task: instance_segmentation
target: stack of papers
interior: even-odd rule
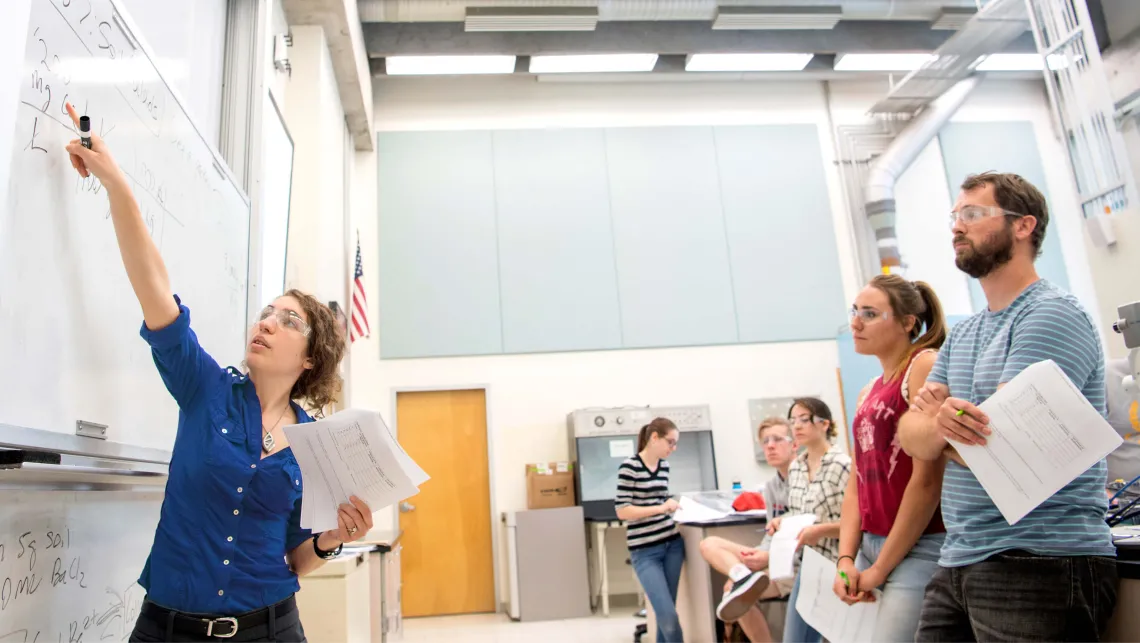
[[[674,521],[678,523],[703,523],[716,521],[731,517],[746,516],[766,516],[766,510],[761,509],[738,512],[731,509],[731,501],[720,498],[723,492],[701,492],[690,495],[681,495],[679,502],[679,509],[673,516]]]
[[[349,503],[349,498],[354,495],[365,501],[374,513],[418,493],[418,487],[430,478],[408,455],[398,443],[378,413],[364,410],[348,409],[316,422],[287,426],[283,429],[304,477],[300,527],[317,532],[338,529],[337,512],[340,504]]]
[[[991,433],[985,446],[952,444],[1009,524],[1014,524],[1119,446],[1123,440],[1051,359],[1029,366],[978,407],[989,417]]]
[[[725,518],[728,514],[709,507],[687,496],[681,496],[679,503],[679,509],[674,513],[673,518],[676,523],[696,523],[713,521]]]
[[[805,621],[832,643],[853,643],[872,642],[882,598],[880,590],[873,590],[877,600],[873,602],[860,602],[849,606],[834,594],[833,584],[837,574],[837,565],[808,546],[804,551],[799,580],[800,590],[794,607]]]
[[[793,578],[798,539],[801,531],[818,520],[815,514],[802,514],[800,515],[784,516],[781,520],[779,529],[772,537],[769,550],[769,566],[768,573],[771,579]]]

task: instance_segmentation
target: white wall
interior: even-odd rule
[[[585,406],[706,403],[712,406],[719,480],[724,487],[737,475],[746,485],[759,483],[772,474],[753,461],[746,401],[754,397],[819,394],[839,413],[835,342],[433,359],[379,360],[378,333],[354,345],[351,386],[355,405],[377,409],[393,422],[393,388],[488,385],[493,478],[492,501],[497,512],[525,509],[524,464],[567,457],[566,412]],[[845,292],[852,298],[858,289],[847,220],[822,87],[818,82],[719,82],[651,83],[538,82],[526,76],[473,78],[386,78],[376,83],[375,121],[377,130],[407,130],[797,123],[817,123],[828,177]],[[954,266],[946,219],[951,199],[938,145],[934,140],[901,179],[898,192],[900,240],[911,278],[926,279],[939,291],[950,314],[971,312],[965,278]],[[955,120],[1030,120],[1035,124],[1061,231],[1079,229],[1071,186],[1063,172],[1063,156],[1052,134],[1042,86],[1037,82],[983,83]],[[374,155],[357,154],[352,224],[360,229],[373,327],[378,328],[379,300],[376,290],[377,241]],[[833,83],[831,112],[835,123],[863,122],[867,108],[886,92],[885,82]],[[1087,270],[1082,268],[1083,247],[1078,242],[1063,244],[1074,288],[1083,299],[1091,295]],[[618,545],[611,553],[611,577],[616,594],[635,589]]]
[[[295,144],[286,281],[287,288],[300,288],[326,302],[334,300],[344,303],[348,279],[345,234],[346,221],[344,196],[345,164],[344,114],[323,29],[318,26],[296,26],[292,28],[293,44],[290,54],[292,69],[285,100],[285,117]]]

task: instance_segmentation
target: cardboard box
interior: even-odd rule
[[[569,507],[575,506],[575,495],[572,462],[558,462],[531,464],[526,465],[527,499],[527,510]]]

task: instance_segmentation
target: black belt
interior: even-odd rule
[[[140,614],[165,624],[169,618],[173,618],[174,631],[182,633],[211,638],[224,639],[233,637],[240,631],[266,624],[270,621],[271,610],[274,618],[280,618],[297,610],[295,596],[290,597],[274,605],[236,616],[214,616],[183,613],[160,606],[148,600],[143,602]]]

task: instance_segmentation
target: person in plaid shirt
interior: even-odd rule
[[[789,468],[788,485],[789,497],[787,515],[814,514],[818,522],[803,529],[799,535],[798,547],[811,547],[835,563],[838,557],[841,509],[850,473],[851,458],[832,444],[837,432],[829,407],[817,398],[802,398],[795,401],[788,415],[797,445],[804,449]],[[798,576],[790,596],[784,630],[784,642],[821,642],[821,635],[807,624],[794,607],[798,596],[800,581]],[[773,534],[779,529],[782,518],[777,518],[769,522],[768,531]]]

